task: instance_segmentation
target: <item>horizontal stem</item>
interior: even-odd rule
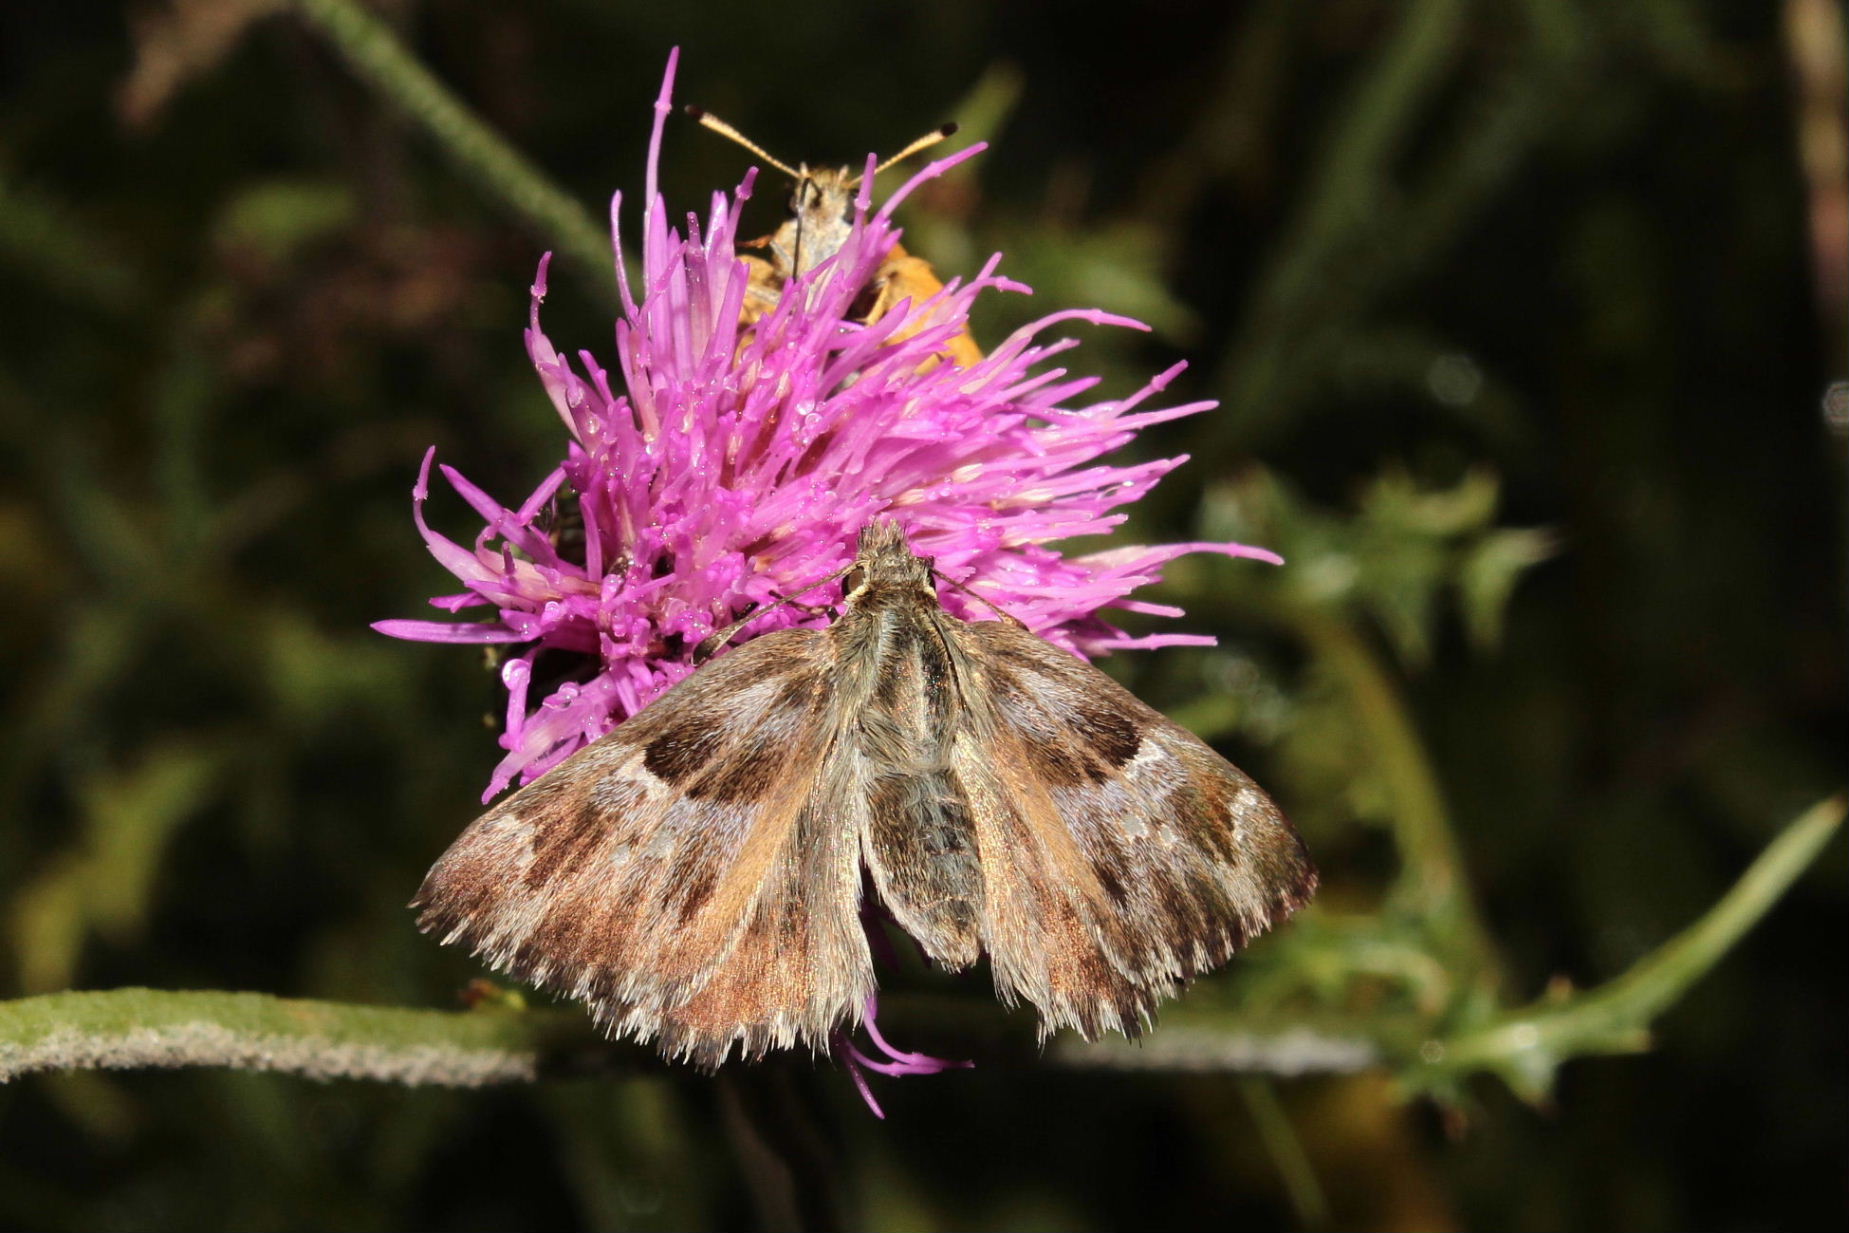
[[[650,1046],[604,1041],[580,1012],[489,1010],[446,1012],[279,998],[265,994],[125,988],[116,990],[60,993],[0,1003],[0,1082],[47,1070],[219,1067],[289,1073],[317,1079],[359,1078],[416,1085],[469,1087],[532,1080],[553,1074],[657,1071],[664,1067]],[[1143,1069],[1163,1071],[1251,1071],[1286,1075],[1366,1069],[1382,1062],[1383,1050],[1355,1028],[1290,1025],[1243,1031],[1178,1024],[1137,1045],[1122,1041],[1091,1044],[1063,1037],[1046,1052],[1047,1063],[1064,1069]],[[1037,1058],[1019,1016],[1004,1016],[992,1006],[980,1014],[961,998],[889,998],[898,1019],[979,1043],[993,1057],[1032,1066]]]
[[[1301,1026],[1272,1031],[1246,1031],[1224,1027],[1166,1026],[1134,1042],[1113,1038],[1091,1043],[1064,1035],[1047,1048],[1046,1061],[1054,1067],[1081,1070],[1136,1070],[1172,1073],[1251,1073],[1288,1077],[1308,1074],[1357,1073],[1384,1065],[1387,1051],[1359,1024],[1344,1031]]]
[[[215,1066],[290,1073],[318,1079],[363,1078],[409,1084],[468,1087],[527,1080],[570,1067],[572,1055],[588,1048],[637,1068],[655,1066],[652,1051],[599,1041],[585,1017],[574,1012],[430,1011],[287,999],[262,994],[128,989],[60,993],[0,1003],[0,1083],[34,1071]]]
[[[647,1045],[604,1041],[580,1012],[491,1009],[445,1012],[288,999],[251,993],[126,990],[71,992],[0,1002],[0,1083],[36,1071],[217,1066],[288,1073],[319,1079],[362,1078],[408,1084],[468,1087],[589,1071],[624,1073],[659,1071],[664,1065]],[[1643,1048],[1650,1020],[1674,1003],[1758,922],[1820,852],[1845,819],[1841,796],[1820,803],[1792,822],[1706,915],[1624,974],[1597,989],[1509,1013],[1481,1029],[1419,1047],[1417,1022],[1364,1016],[1317,1017],[1230,1027],[1190,1013],[1141,1042],[1111,1041],[1089,1044],[1062,1035],[1041,1054],[1047,1064],[1064,1069],[1295,1074],[1354,1072],[1421,1058],[1426,1081],[1481,1070],[1499,1072],[1526,1096],[1543,1094],[1558,1063],[1573,1055]],[[1034,1051],[1024,1047],[1020,1019],[943,996],[887,999],[907,1027],[983,1042],[1000,1059],[1033,1065]]]

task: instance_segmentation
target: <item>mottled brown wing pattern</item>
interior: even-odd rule
[[[448,942],[460,942],[519,979],[584,1000],[610,1035],[659,1040],[665,1053],[715,1067],[735,1048],[746,1058],[803,1041],[822,1049],[837,1023],[857,1018],[874,985],[867,943],[858,919],[862,811],[842,806],[854,796],[831,697],[835,646],[824,631],[792,630],[765,635],[713,661],[610,734],[474,822],[430,871],[416,899],[420,927]]]
[[[950,762],[981,859],[981,936],[1003,999],[1025,999],[1040,1009],[1044,1033],[1070,1025],[1089,1038],[1111,1028],[1135,1036],[1148,1022],[1155,1005],[1305,903],[1317,879],[1300,839],[1270,799],[1244,773],[1094,668],[1009,622],[964,623],[944,615],[941,628],[959,652],[963,716]]]
[[[857,1021],[873,987],[868,941],[857,916],[863,866],[886,910],[943,967],[965,969],[988,952],[999,995],[1038,1007],[1044,1034],[1068,1025],[1090,1038],[1108,1029],[1138,1034],[1160,1001],[1305,903],[1317,879],[1295,831],[1249,777],[1084,662],[1007,621],[963,623],[941,609],[929,561],[914,554],[896,524],[876,522],[863,531],[842,618],[826,631],[785,631],[764,635],[706,666],[598,743],[474,822],[431,871],[417,900],[422,928],[467,945],[512,975],[586,1001],[609,1034],[659,1040],[666,1053],[709,1066],[802,1042],[823,1050],[841,1024]]]

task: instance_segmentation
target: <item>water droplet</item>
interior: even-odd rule
[[[1839,437],[1849,436],[1849,381],[1839,380],[1831,383],[1826,389],[1821,402],[1826,427]]]
[[[1436,357],[1429,366],[1426,377],[1428,387],[1434,398],[1448,406],[1463,407],[1473,403],[1481,391],[1484,376],[1472,357],[1459,353],[1451,353]]]

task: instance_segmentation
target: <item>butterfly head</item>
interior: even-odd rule
[[[770,246],[779,264],[779,271],[787,276],[801,276],[841,250],[851,233],[855,214],[856,195],[864,177],[864,169],[816,167],[801,163],[794,167],[776,158],[731,125],[694,105],[685,109],[698,122],[760,157],[766,164],[790,176],[795,183],[790,203],[791,216],[771,239]],[[918,138],[874,168],[875,175],[958,132],[956,123],[947,123]]]
[[[845,599],[852,601],[871,591],[904,591],[922,588],[928,593],[933,593],[933,559],[914,554],[904,531],[897,522],[882,520],[868,524],[861,532],[857,543],[856,562],[843,579]]]
[[[840,251],[853,231],[855,193],[860,179],[847,168],[814,168],[801,164],[790,202],[791,216],[771,238],[771,248],[786,269],[796,275],[804,274]]]

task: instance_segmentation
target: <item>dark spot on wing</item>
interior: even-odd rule
[[[1005,647],[990,666],[989,679],[1004,718],[1022,734],[1031,762],[1050,786],[1101,783],[1113,777],[1136,756],[1148,721],[1134,700],[1097,671],[1052,648],[1038,657]]]
[[[794,764],[812,754],[816,712],[823,702],[819,676],[806,673],[784,680],[776,701],[752,719],[749,727],[735,721],[729,746],[709,763],[706,771],[686,784],[687,795],[695,799],[709,799],[728,804],[751,804],[765,796],[771,787],[794,769]]]
[[[549,777],[511,799],[501,809],[519,815],[531,829],[532,859],[523,878],[528,887],[537,887],[587,861],[602,839],[607,829],[603,815],[587,806],[583,796],[572,789],[571,781],[559,776],[554,784]]]
[[[1054,739],[1036,739],[1030,738],[1022,743],[1021,748],[1029,765],[1040,779],[1050,786],[1061,787],[1096,781],[1104,777],[1096,767]]]
[[[822,688],[822,679],[817,673],[804,671],[789,675],[783,684],[767,716],[773,720],[782,713],[807,714],[814,710],[821,698]]]
[[[728,804],[749,803],[764,797],[786,768],[795,751],[788,740],[773,734],[753,733],[732,749],[710,772],[687,787],[688,795],[696,799],[709,799]]]
[[[1096,861],[1092,867],[1100,885],[1115,904],[1121,906],[1128,900],[1128,891],[1113,861]]]
[[[678,921],[684,926],[695,916],[711,897],[717,886],[717,871],[710,863],[699,867],[679,892]]]
[[[1183,830],[1197,847],[1205,848],[1227,866],[1237,866],[1241,859],[1236,842],[1234,825],[1224,792],[1225,782],[1216,778],[1207,782],[1213,790],[1203,791],[1200,783],[1192,784],[1185,798],[1186,806],[1177,812]]]
[[[724,738],[724,731],[713,714],[694,712],[650,742],[645,749],[644,765],[655,776],[668,784],[681,786],[707,765]]]
[[[1135,755],[1141,744],[1143,725],[1137,717],[1104,701],[1081,705],[1074,710],[1075,730],[1106,766],[1115,769],[1126,765]]]

